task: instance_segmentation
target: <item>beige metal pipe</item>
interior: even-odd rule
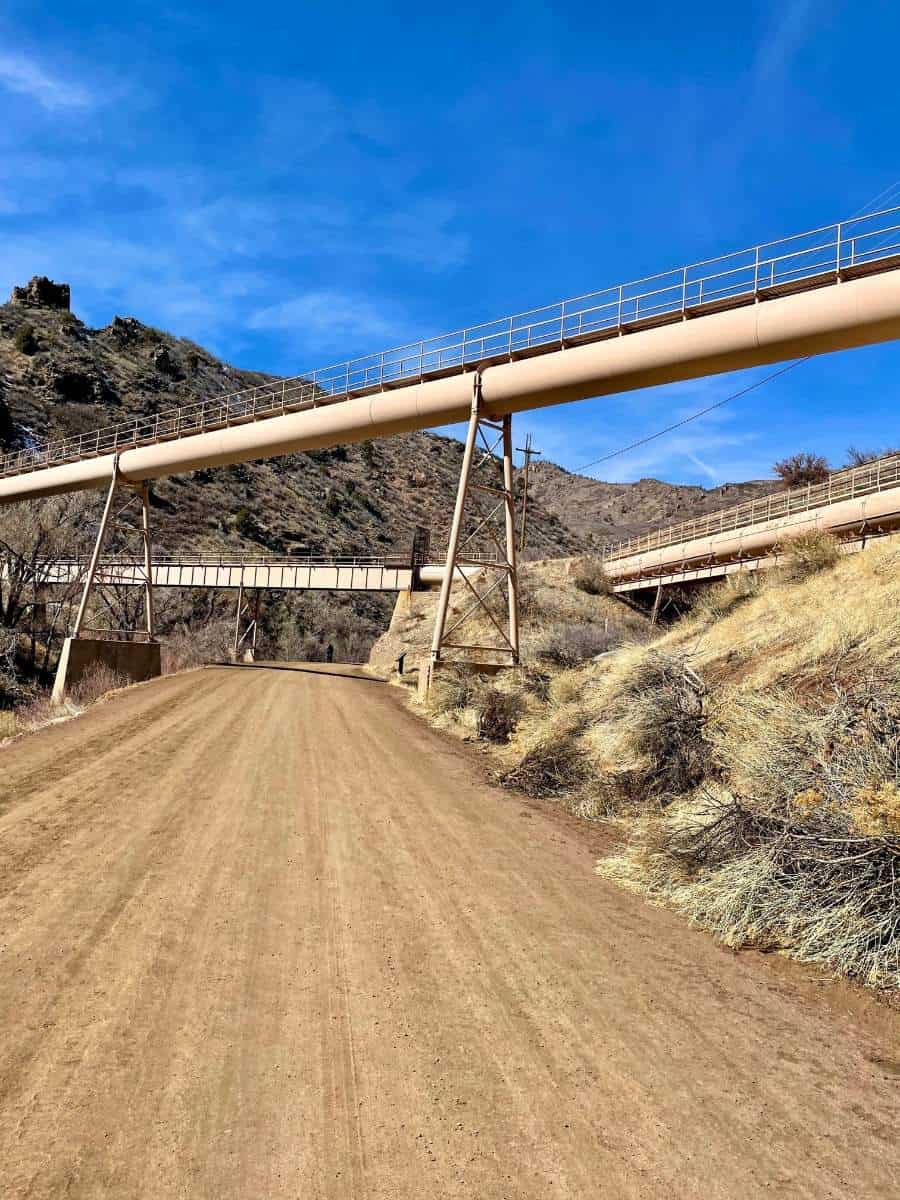
[[[432,587],[442,584],[446,573],[446,564],[437,564],[425,565],[419,568],[418,576],[420,584]],[[464,566],[457,565],[455,575],[457,579],[464,575],[472,580],[482,572],[482,568],[468,565]]]
[[[669,324],[485,370],[483,390],[486,410],[496,415],[653,386],[900,338],[900,270]]]
[[[900,524],[900,487],[781,517],[767,523],[659,548],[626,558],[610,560],[605,563],[606,574],[614,581],[657,575],[667,569],[676,570],[682,566],[725,561],[743,557],[755,557],[792,537],[815,530],[832,530],[859,527],[866,523],[871,527]]]
[[[900,270],[862,278],[515,361],[482,369],[484,412],[494,416],[790,359],[900,338]],[[118,460],[123,479],[135,482],[183,472],[459,422],[469,417],[474,371],[464,371],[457,376],[416,384],[290,414],[125,451]],[[113,455],[0,479],[0,503],[105,485],[112,475]]]

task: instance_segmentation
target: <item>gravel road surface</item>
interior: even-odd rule
[[[0,749],[0,1193],[3,1197],[393,1200],[609,1198],[880,1198],[897,1196],[898,1014],[780,958],[728,952],[672,915],[598,878],[592,870],[609,832],[489,786],[474,752],[433,732],[404,709],[399,692],[350,668],[210,668],[132,689],[85,714]]]

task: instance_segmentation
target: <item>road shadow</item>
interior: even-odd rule
[[[364,682],[382,685],[388,681],[383,677],[361,674],[356,674],[361,668],[353,665],[325,664],[312,663],[306,664],[274,663],[236,663],[222,661],[208,665],[219,669],[257,671],[278,671],[326,676],[357,682]]]

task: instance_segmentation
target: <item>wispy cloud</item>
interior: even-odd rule
[[[269,333],[288,333],[294,344],[310,353],[326,354],[337,348],[348,352],[380,349],[402,338],[402,322],[384,306],[362,295],[331,289],[306,292],[274,305],[268,306],[253,314],[248,323],[250,328]]]
[[[413,264],[420,264],[434,273],[461,266],[468,256],[469,244],[467,236],[453,228],[458,215],[455,206],[446,200],[428,198],[418,203],[392,211],[374,225],[375,250]]]
[[[23,54],[0,51],[0,86],[13,93],[28,96],[48,112],[63,109],[84,109],[92,106],[94,102],[92,95],[82,86],[52,75],[35,60]]]
[[[171,196],[173,217],[194,237],[213,250],[256,257],[262,252],[277,252],[288,245],[293,254],[314,257],[353,258],[403,263],[437,274],[461,266],[468,256],[468,238],[454,227],[459,214],[453,204],[436,198],[400,199],[387,213],[355,200],[328,203],[298,199],[292,196],[268,196],[263,188],[240,197],[225,196],[200,204],[181,206],[176,198]],[[205,190],[202,177],[196,181],[194,192]]]
[[[738,401],[734,407],[724,407],[613,458],[605,457],[720,400],[759,376],[761,368],[732,375],[704,378],[528,413],[523,426],[532,432],[546,459],[562,463],[570,470],[613,482],[626,482],[645,477],[676,479],[709,487],[736,480],[767,477],[776,455],[764,432],[748,423],[748,409]]]
[[[265,367],[286,372],[401,341],[417,329],[416,308],[392,298],[414,289],[416,276],[453,273],[468,257],[469,243],[459,206],[423,179],[404,146],[387,150],[368,133],[344,98],[317,84],[296,80],[282,89],[280,109],[270,87],[248,97],[249,136],[240,162],[189,157],[170,142],[157,153],[132,154],[136,105],[131,91],[120,106],[105,105],[91,123],[90,136],[76,140],[48,135],[40,113],[30,121],[35,137],[25,140],[26,115],[6,136],[0,126],[0,214],[15,217],[18,226],[0,270],[0,293],[39,271],[72,283],[75,309],[89,321],[104,324],[115,313],[129,312],[202,342],[234,359],[254,346]],[[90,103],[87,94],[71,93],[29,61],[0,56],[0,91],[13,78],[44,98],[42,103]],[[298,177],[276,154],[278,125],[293,154],[307,154]]]
[[[779,8],[779,19],[769,34],[758,46],[755,64],[755,81],[758,86],[764,86],[782,78],[790,65],[791,61],[808,38],[812,17],[812,0],[791,0]]]
[[[769,462],[764,449],[756,445],[757,437],[753,432],[724,434],[698,428],[695,432],[670,436],[621,458],[614,459],[587,473],[612,482],[624,482],[647,476],[684,479],[693,476],[695,480],[709,486],[746,478],[763,477],[769,474]]]

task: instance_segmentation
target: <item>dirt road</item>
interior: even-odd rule
[[[438,737],[402,709],[398,693],[374,680],[299,670],[221,668],[157,681],[0,751],[0,1196],[15,1197],[399,1200],[589,1197],[886,1197],[897,1194],[895,1119],[900,1068],[896,1016],[777,960],[731,955],[677,919],[594,876],[598,830],[486,786],[468,752]]]

